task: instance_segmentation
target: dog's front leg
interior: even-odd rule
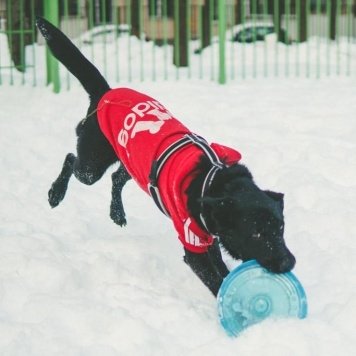
[[[208,247],[208,253],[213,264],[221,276],[224,278],[228,275],[230,271],[227,269],[226,265],[223,260],[219,243],[219,239],[215,238],[212,245]]]
[[[122,200],[122,192],[123,188],[127,181],[131,179],[131,177],[122,163],[121,163],[117,171],[112,174],[112,198],[110,208],[110,216],[113,221],[120,226],[124,226],[127,222],[126,223],[125,213]]]
[[[56,207],[63,199],[66,193],[69,181],[72,174],[73,174],[74,166],[76,158],[74,154],[70,153],[66,157],[61,171],[58,177],[52,185],[48,193],[48,199],[49,203],[52,208]]]
[[[221,255],[219,244],[215,239],[213,245],[208,248],[208,252],[204,253],[194,253],[189,251],[185,248],[185,255],[184,260],[191,268],[195,274],[196,274],[215,296],[217,296],[219,290],[223,280],[229,272],[229,271],[223,261]]]

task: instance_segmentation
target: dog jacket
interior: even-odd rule
[[[160,103],[148,96],[128,88],[119,88],[108,91],[101,99],[97,108],[98,119],[101,130],[111,144],[117,155],[131,176],[145,192],[149,194],[148,186],[150,182],[150,174],[153,162],[172,144],[191,132],[180,122]],[[196,173],[195,168],[203,151],[192,143],[176,151],[168,158],[160,172],[158,182],[158,188],[164,205],[172,220],[183,246],[192,252],[201,253],[206,252],[208,247],[213,243],[213,237],[207,232],[199,227],[197,223],[189,214],[187,207],[187,197],[185,192]],[[210,146],[221,160],[228,165],[235,163],[241,159],[241,154],[233,149],[213,143]]]

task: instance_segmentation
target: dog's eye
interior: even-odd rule
[[[256,241],[258,241],[262,239],[263,237],[261,233],[255,233],[252,235],[252,239]]]

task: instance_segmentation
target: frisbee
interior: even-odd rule
[[[229,336],[233,337],[239,334],[248,327],[269,318],[305,318],[307,314],[307,300],[305,292],[302,285],[292,272],[281,274],[277,274],[269,272],[255,261],[253,260],[242,264],[232,271],[227,276],[221,286],[218,295],[218,311],[221,324]]]

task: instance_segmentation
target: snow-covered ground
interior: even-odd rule
[[[156,98],[189,127],[206,138],[238,149],[243,155],[243,161],[252,171],[259,187],[285,192],[286,242],[298,259],[294,272],[303,284],[308,297],[309,313],[306,320],[269,320],[250,328],[235,339],[228,338],[219,324],[214,297],[182,261],[183,251],[170,221],[160,213],[153,203],[132,181],[123,192],[129,226],[120,229],[109,219],[109,211],[112,169],[93,187],[84,186],[73,178],[66,197],[60,206],[52,211],[47,202],[47,191],[59,172],[66,153],[75,151],[74,127],[86,112],[87,96],[73,80],[72,88],[57,95],[41,85],[34,87],[28,85],[0,86],[1,177],[0,254],[0,355],[12,356],[71,355],[95,356],[134,355],[229,355],[350,356],[356,354],[356,240],[355,225],[356,203],[356,79],[341,77],[325,79],[261,79],[230,82],[223,86],[207,81],[170,81],[118,83],[110,81],[112,85],[130,86]],[[38,52],[43,56],[43,46]]]

